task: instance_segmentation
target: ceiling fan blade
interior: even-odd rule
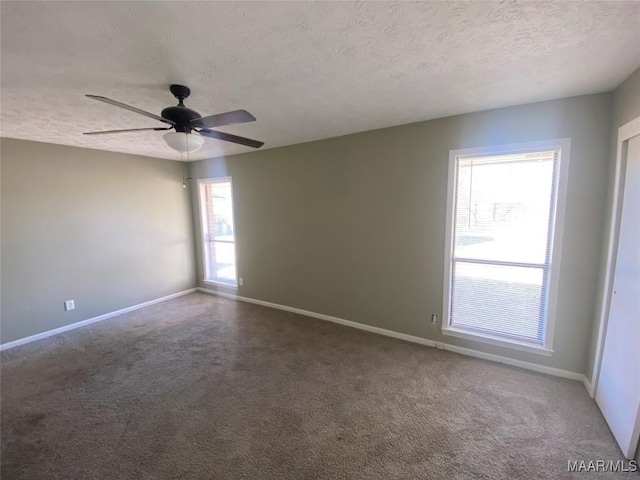
[[[254,116],[245,110],[238,110],[209,116],[192,120],[191,123],[193,126],[205,128],[211,128],[228,125],[242,123],[251,122],[257,120]]]
[[[164,118],[160,116],[117,101],[102,96],[90,95],[86,94],[87,97],[118,107],[140,114],[171,125],[175,125],[175,122]]]
[[[150,128],[136,128],[130,129],[112,130],[106,131],[88,132],[82,133],[85,135],[100,135],[105,134],[122,133],[140,131],[152,131],[150,130],[156,131],[171,130],[173,127],[152,127]]]
[[[216,139],[222,140],[243,145],[248,146],[255,148],[259,148],[264,145],[264,142],[259,141],[246,138],[234,135],[213,130],[203,129],[199,131],[201,135]]]

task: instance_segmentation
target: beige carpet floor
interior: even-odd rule
[[[199,293],[183,297],[2,353],[1,479],[268,479],[541,479],[590,478],[592,474],[567,472],[567,460],[623,459],[599,411],[581,383],[535,373],[380,336],[302,316]],[[638,478],[637,474],[617,474],[615,478]]]

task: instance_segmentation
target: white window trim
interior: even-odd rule
[[[217,177],[197,180],[197,187],[198,203],[200,211],[200,228],[201,232],[200,239],[201,244],[203,277],[202,282],[205,284],[220,286],[234,290],[238,290],[238,262],[236,240],[234,239],[234,254],[236,261],[236,271],[235,284],[225,282],[208,278],[207,277],[209,270],[209,259],[206,253],[206,241],[207,211],[202,193],[204,184],[217,183],[229,183],[231,190],[232,215],[234,224],[234,238],[236,233],[235,203],[233,196],[233,186],[232,177],[228,176],[224,177]]]
[[[453,150],[449,154],[449,163],[446,214],[444,270],[443,319],[441,330],[443,334],[480,342],[548,356],[553,354],[553,340],[556,320],[562,245],[567,193],[571,138],[560,139]],[[457,157],[501,155],[525,152],[552,150],[559,149],[556,175],[558,183],[555,202],[555,220],[553,224],[551,258],[549,269],[547,313],[544,321],[545,332],[542,344],[517,340],[487,333],[456,328],[450,324],[450,313],[452,270],[452,260],[454,243],[453,234],[455,193],[456,183],[456,161]]]

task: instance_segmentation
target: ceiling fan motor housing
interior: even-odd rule
[[[181,85],[171,85],[170,88],[171,93],[179,100],[179,104],[176,106],[166,108],[162,110],[161,115],[162,117],[175,122],[175,130],[180,132],[191,133],[193,125],[190,121],[201,118],[201,115],[197,112],[184,106],[183,101],[185,99],[190,95],[190,90],[188,87]]]
[[[175,130],[179,132],[184,132],[188,133],[191,132],[193,124],[190,124],[191,120],[198,119],[202,116],[197,112],[182,105],[177,105],[179,106],[168,107],[162,110],[161,115],[162,117],[175,122]]]

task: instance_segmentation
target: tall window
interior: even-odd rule
[[[447,232],[447,258],[445,268],[446,293],[445,297],[443,333],[547,354],[551,354],[562,213],[570,140],[559,140],[484,149],[453,151],[450,158],[449,205]]]
[[[235,236],[231,179],[227,178],[204,180],[199,181],[199,189],[202,224],[204,265],[204,281],[220,283],[232,286],[237,286],[235,243]]]

